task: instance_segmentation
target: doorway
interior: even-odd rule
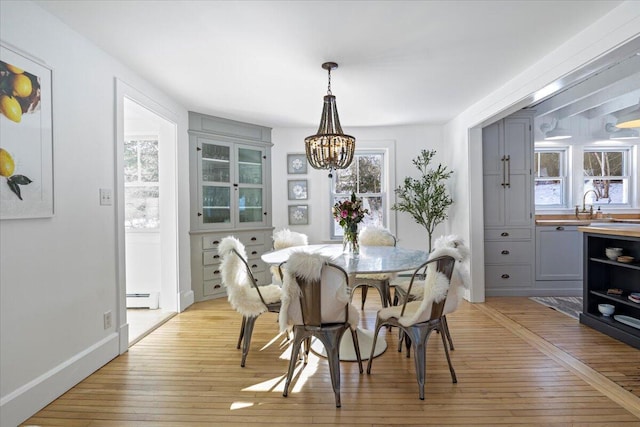
[[[118,141],[116,153],[118,208],[118,250],[120,290],[120,352],[134,344],[178,312],[178,272],[176,172],[176,156],[177,140],[176,123],[159,114],[160,107],[133,89],[118,81],[118,87],[125,89],[118,92]]]

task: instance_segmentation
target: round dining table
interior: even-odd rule
[[[406,271],[413,271],[422,265],[428,258],[429,252],[404,248],[396,246],[361,246],[359,254],[344,253],[342,244],[314,244],[303,246],[296,246],[264,253],[260,258],[266,263],[273,265],[278,265],[287,260],[292,253],[299,251],[321,254],[328,257],[331,262],[343,268],[349,276],[349,284],[353,284],[357,274],[396,273]],[[362,360],[368,359],[373,343],[373,332],[359,327],[357,331]],[[355,361],[356,357],[352,339],[350,334],[345,334],[340,344],[340,360]],[[380,356],[386,349],[387,345],[385,340],[377,340],[374,357]],[[316,353],[324,356],[324,349],[318,341],[312,348]]]

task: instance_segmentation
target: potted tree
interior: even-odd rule
[[[422,150],[418,156],[413,159],[413,163],[420,172],[420,178],[406,177],[402,186],[398,187],[395,191],[399,201],[392,206],[393,210],[409,213],[417,223],[426,228],[428,236],[429,253],[432,249],[432,236],[436,226],[447,218],[447,209],[454,202],[447,192],[446,182],[453,172],[447,170],[446,166],[439,163],[435,169],[429,167],[432,160],[436,153],[436,150]]]

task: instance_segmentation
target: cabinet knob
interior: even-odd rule
[[[250,267],[252,268],[256,268],[259,267],[255,264],[254,264]]]
[[[252,251],[251,254],[253,255],[255,255],[259,252],[255,251]]]
[[[502,279],[506,279],[510,278],[509,274],[502,274],[501,277]]]
[[[507,250],[502,250],[501,253],[503,255],[508,255],[510,252]]]
[[[214,274],[220,274],[220,270],[216,270],[215,269]]]
[[[214,240],[213,243],[214,244],[218,244],[221,243],[217,240]]]
[[[501,235],[502,237],[506,237],[510,235],[509,234],[508,232],[502,232]]]
[[[556,227],[556,230],[559,231],[563,231],[564,229],[564,227],[560,226]]]
[[[251,241],[255,241],[258,239],[256,237],[252,237],[251,240]]]
[[[218,284],[214,286],[214,289],[218,289],[222,286]]]
[[[220,258],[220,256],[218,255],[214,255],[213,258],[216,259]]]
[[[198,212],[197,215],[198,217],[202,216],[202,213]]]

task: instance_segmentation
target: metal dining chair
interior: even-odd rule
[[[386,307],[391,304],[390,282],[396,275],[392,273],[376,273],[374,274],[356,274],[351,289],[352,297],[354,292],[357,288],[361,288],[361,309],[364,309],[364,307],[369,287],[377,289],[380,296],[382,306]],[[396,238],[387,229],[371,226],[367,226],[360,231],[358,238],[362,246],[396,246]]]
[[[241,328],[237,344],[239,350],[242,342],[242,350],[241,367],[244,367],[250,346],[250,342],[256,319],[264,312],[279,313],[281,305],[281,288],[274,284],[258,286],[256,281],[247,262],[247,258],[244,246],[239,240],[231,236],[222,239],[218,247],[218,252],[222,258],[221,265],[221,271],[222,283],[226,288],[230,305],[242,315]]]
[[[423,299],[411,302],[406,297],[401,306],[393,306],[379,310],[376,317],[376,325],[374,333],[373,347],[374,349],[379,330],[386,325],[397,326],[405,336],[407,346],[413,348],[416,374],[419,390],[419,398],[424,401],[424,387],[426,372],[426,347],[429,336],[434,330],[439,332],[442,340],[453,383],[457,383],[457,378],[451,361],[445,336],[442,318],[454,266],[456,260],[452,256],[446,255],[430,259],[415,271],[411,279],[408,295],[411,291],[411,285],[426,266],[426,274]],[[373,354],[371,354],[367,366],[367,374],[371,373]]]
[[[287,397],[303,341],[306,345],[303,354],[303,364],[307,364],[311,338],[315,337],[324,345],[328,360],[332,385],[335,397],[336,407],[341,407],[340,388],[340,342],[346,330],[350,330],[354,345],[360,374],[363,370],[356,328],[359,320],[358,311],[351,305],[347,288],[349,275],[340,267],[328,262],[328,258],[318,254],[297,252],[292,254],[287,262],[281,265],[283,277],[282,300],[282,309],[280,313],[281,330],[287,326],[293,329],[292,351],[284,388],[283,396]]]

